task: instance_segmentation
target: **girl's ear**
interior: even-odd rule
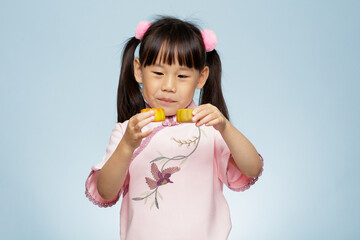
[[[208,78],[209,74],[209,67],[207,66],[206,65],[200,73],[198,82],[196,86],[197,89],[201,89],[205,84]]]
[[[135,79],[138,83],[142,83],[142,71],[140,62],[138,58],[135,58],[134,61],[134,75]]]

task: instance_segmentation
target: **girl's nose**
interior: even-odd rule
[[[176,92],[176,79],[174,77],[170,76],[167,76],[169,77],[164,78],[161,88],[162,91],[172,92]]]

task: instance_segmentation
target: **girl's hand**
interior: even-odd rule
[[[155,120],[154,111],[153,112],[152,110],[147,112],[141,113],[135,115],[130,118],[124,135],[123,138],[124,143],[133,151],[141,144],[142,139],[146,137],[151,134],[152,130],[151,128],[150,130],[143,132],[141,131],[143,127],[147,125],[154,120]]]
[[[211,104],[203,104],[194,109],[193,112],[194,117],[192,119],[193,122],[195,122],[197,127],[199,127],[205,124],[207,126],[212,126],[221,133],[225,128],[226,125],[228,121],[227,120],[217,107],[216,107]]]

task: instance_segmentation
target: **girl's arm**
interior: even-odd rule
[[[102,168],[99,173],[97,184],[98,192],[104,200],[110,200],[114,198],[119,192],[125,180],[127,170],[130,164],[131,158],[134,151],[140,144],[142,139],[143,138],[151,134],[152,130],[151,129],[145,132],[142,132],[141,129],[152,121],[154,120],[154,111],[148,111],[150,112],[141,113],[134,116],[130,118],[124,135],[117,147],[112,155]]]
[[[258,154],[255,148],[249,140],[239,131],[226,119],[225,127],[222,132],[220,132],[227,145],[228,146],[233,157],[235,163],[239,170],[243,173],[249,177],[256,178],[260,173],[262,166],[262,164]]]
[[[125,180],[127,170],[129,166],[133,151],[131,148],[127,147],[123,140],[121,140],[117,147],[112,155],[100,171],[98,176],[97,185],[98,192],[104,200],[110,200],[114,198],[119,192]]]
[[[256,178],[261,173],[262,163],[257,152],[255,148],[247,138],[230,123],[216,107],[210,104],[204,104],[194,109],[193,114],[194,114],[193,121],[199,127],[204,124],[207,126],[212,126],[219,131],[230,150],[237,168],[244,174],[249,177]]]

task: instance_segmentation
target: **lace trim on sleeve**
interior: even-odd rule
[[[86,188],[85,194],[86,196],[93,204],[103,208],[111,207],[111,206],[115,205],[119,198],[119,194],[117,198],[110,202],[101,202],[92,197],[90,193],[89,193],[87,189]]]
[[[239,191],[244,191],[248,189],[257,182],[258,178],[262,175],[264,163],[262,156],[259,153],[260,160],[261,158],[262,166],[259,176],[258,174],[258,177],[252,179],[250,182],[243,186],[239,188]]]
[[[106,200],[100,201],[94,198],[90,192],[89,192],[87,184],[88,182],[88,180],[87,180],[85,184],[85,194],[86,196],[93,204],[98,206],[104,208],[110,207],[116,204],[119,199],[120,195],[120,192],[117,196],[117,197],[109,201],[104,201]],[[94,174],[95,171],[93,169],[90,173],[88,178],[89,179],[92,174]]]

